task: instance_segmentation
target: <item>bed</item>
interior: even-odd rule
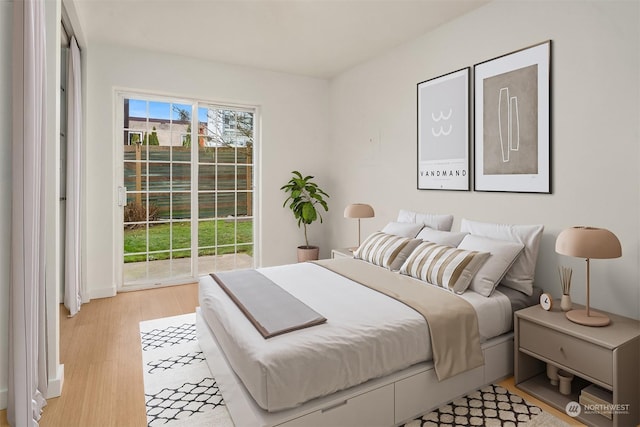
[[[328,318],[325,324],[265,339],[209,274],[200,278],[196,326],[199,341],[236,426],[256,426],[397,425],[410,420],[470,391],[512,374],[513,348],[512,319],[514,310],[530,305],[537,299],[536,294],[529,296],[500,286],[487,297],[470,290],[455,296],[475,312],[483,363],[448,377],[438,373],[434,361],[430,327],[425,318],[411,307],[327,268],[331,261],[324,264],[304,263],[257,269],[260,273],[302,302]],[[370,264],[363,260],[334,260],[344,262]],[[452,293],[445,289],[432,287],[451,298]],[[382,267],[376,266],[382,274],[395,274]],[[421,282],[413,278],[403,279]]]

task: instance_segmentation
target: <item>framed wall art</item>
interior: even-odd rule
[[[490,191],[544,193],[551,193],[550,122],[550,100],[551,40],[540,44],[474,65],[474,190],[479,191]]]
[[[466,191],[470,190],[469,155],[470,148],[469,139],[469,97],[470,67],[418,83],[417,88],[417,113],[418,117],[417,142],[417,189],[462,190]]]

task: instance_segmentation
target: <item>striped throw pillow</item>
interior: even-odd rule
[[[447,289],[459,294],[464,293],[470,284],[474,276],[489,257],[491,253],[464,250],[425,241],[416,248],[401,267],[400,273],[410,276]]]
[[[401,265],[396,266],[394,262],[397,258],[401,259],[407,257],[406,252],[415,248],[414,242],[420,242],[414,239],[388,234],[381,232],[375,232],[364,241],[354,254],[354,258],[363,260],[374,264],[380,266],[391,269],[395,266],[395,270],[399,269]]]

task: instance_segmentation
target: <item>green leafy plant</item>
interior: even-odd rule
[[[297,171],[292,171],[293,177],[284,185],[281,188],[288,196],[283,205],[284,208],[289,202],[289,207],[298,223],[298,227],[304,226],[305,246],[309,247],[307,232],[307,226],[319,219],[322,224],[323,221],[319,209],[320,206],[327,212],[329,207],[324,199],[330,196],[316,185],[312,180],[314,176],[309,176],[303,177],[301,173]]]

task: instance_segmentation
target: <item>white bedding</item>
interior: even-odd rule
[[[406,305],[336,274],[311,262],[258,269],[266,276],[326,318],[326,324],[289,333],[265,340],[209,275],[200,278],[199,294],[201,310],[206,321],[214,333],[230,364],[258,405],[271,412],[297,406],[311,399],[332,393],[431,359],[431,348],[427,323],[421,315]],[[479,331],[482,342],[511,330],[512,312],[509,299],[497,291],[489,298],[470,292],[461,295],[474,306],[478,315]]]

